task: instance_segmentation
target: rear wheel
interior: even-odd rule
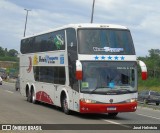
[[[70,112],[68,105],[69,105],[68,102],[66,95],[62,98],[62,102],[61,100],[62,104],[62,107],[63,111],[65,114],[69,114]]]
[[[28,90],[27,93],[27,100],[28,102],[32,102],[31,92]]]
[[[31,99],[32,103],[36,104],[37,103],[36,98],[35,92],[32,88],[31,95],[31,97],[32,101]]]
[[[156,105],[158,106],[159,104],[157,101]]]
[[[108,113],[108,116],[111,117],[116,117],[118,113]]]

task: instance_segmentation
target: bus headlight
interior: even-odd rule
[[[85,99],[84,98],[79,101],[81,101],[87,103],[96,103],[96,101],[95,100]]]
[[[137,101],[137,99],[136,98],[132,98],[125,101],[128,103],[138,102]]]

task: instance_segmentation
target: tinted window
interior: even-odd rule
[[[76,32],[75,29],[71,28],[70,28],[66,30],[67,34],[67,46],[74,47],[72,46],[77,46]]]
[[[137,63],[135,62],[82,62],[83,72],[83,77],[81,85],[81,91],[84,92],[91,92],[95,89],[96,89],[95,93],[101,93],[105,94],[108,92],[122,93],[126,93],[127,91],[132,92],[138,91],[137,90],[137,83],[135,79],[137,78],[136,72],[137,70]]]
[[[67,43],[68,57],[69,73],[69,78],[70,86],[75,90],[78,92],[79,91],[78,82],[75,77],[76,69],[76,60],[78,59],[77,48],[77,42],[76,33],[75,29],[71,28],[70,28],[66,30],[67,36]]]
[[[65,34],[64,30],[59,31],[53,32],[46,34],[40,35],[35,37],[24,39],[21,41],[21,53],[25,54],[26,53],[43,52],[47,51],[64,50],[65,48]]]
[[[151,90],[150,95],[153,95],[158,96],[159,95],[158,92],[154,92],[152,91]]]
[[[79,29],[78,31],[79,53],[82,54],[97,54],[95,55],[102,54],[106,54],[111,55],[115,54],[124,55],[134,55],[135,53],[134,47],[130,32],[129,30],[125,30],[109,29]]]
[[[37,81],[49,83],[61,84],[65,84],[66,79],[65,72],[65,67],[47,67],[35,66],[34,69],[34,75],[35,81]]]

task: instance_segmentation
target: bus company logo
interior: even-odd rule
[[[93,47],[93,51],[100,52],[100,51],[111,52],[121,52],[125,50],[122,48],[115,48],[105,47],[103,48]]]
[[[110,99],[109,102],[112,103],[113,103],[113,99]]]
[[[60,64],[64,64],[64,55],[60,55]]]
[[[30,73],[32,69],[32,58],[30,57],[28,57],[29,61],[29,64],[27,69],[26,69],[28,73]]]
[[[33,65],[37,65],[38,63],[38,56],[35,54],[33,58]]]
[[[39,56],[39,62],[44,62],[50,64],[51,63],[55,63],[56,60],[58,60],[58,57],[54,56],[56,57],[52,57],[47,55],[45,57]]]
[[[54,37],[54,42],[55,44],[57,49],[60,49],[63,44],[64,46],[64,40],[63,36],[59,34],[60,35],[56,35],[55,39]]]

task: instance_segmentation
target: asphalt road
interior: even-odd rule
[[[150,108],[143,107],[139,106],[136,112],[132,113],[119,113],[117,117],[113,118],[108,117],[106,114],[102,114],[84,115],[76,113],[73,112],[72,115],[65,115],[61,110],[61,109],[56,107],[44,104],[38,103],[40,104],[34,104],[27,102],[25,97],[21,96],[21,94],[20,93],[15,91],[14,84],[12,83],[5,83],[5,81],[1,87],[0,85],[0,124],[80,124],[80,125],[84,124],[89,126],[91,130],[70,130],[64,131],[66,130],[60,131],[61,130],[43,131],[35,131],[38,132],[58,132],[73,133],[71,132],[78,133],[90,133],[90,132],[94,133],[101,132],[108,133],[112,132],[121,133],[129,133],[127,132],[135,133],[140,132],[138,133],[148,132],[146,133],[155,132],[160,133],[160,130],[116,130],[116,126],[118,125],[122,127],[127,127],[128,125],[126,124],[160,124],[160,110],[157,110]],[[113,124],[110,126],[114,126],[115,131],[111,130],[92,130],[92,128],[95,129],[95,127],[100,128],[97,124],[105,124],[106,126],[109,124]],[[0,131],[0,133],[3,132],[8,132],[6,131]],[[96,124],[94,125],[88,125],[90,124]],[[14,132],[18,132],[16,131],[11,131]],[[74,129],[74,125],[70,125],[73,126]]]

